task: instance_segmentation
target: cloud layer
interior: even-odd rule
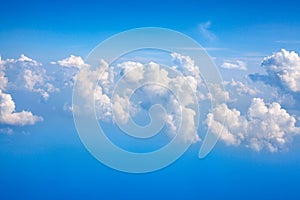
[[[159,64],[152,62],[145,63],[130,61],[123,62],[110,66],[103,59],[99,64],[100,68],[93,69],[79,56],[72,55],[59,61],[51,62],[52,65],[60,68],[49,76],[42,64],[24,55],[17,59],[0,60],[0,104],[1,112],[0,123],[10,125],[31,125],[44,119],[25,110],[18,112],[9,90],[25,90],[29,92],[39,93],[44,100],[48,99],[51,93],[58,92],[66,86],[69,90],[76,79],[82,86],[81,91],[83,96],[93,95],[95,99],[88,99],[85,109],[93,109],[94,102],[96,107],[96,114],[99,120],[111,123],[120,122],[125,124],[132,118],[137,117],[139,112],[149,111],[150,106],[159,103],[166,108],[166,116],[157,117],[165,117],[168,133],[173,137],[181,125],[185,131],[184,140],[195,141],[200,141],[197,129],[198,126],[195,121],[196,111],[188,104],[192,101],[187,96],[179,103],[174,94],[182,94],[183,97],[186,92],[187,84],[198,99],[199,102],[211,100],[217,102],[224,102],[208,113],[205,122],[215,135],[223,130],[220,140],[227,145],[247,147],[255,151],[267,150],[273,153],[287,149],[297,135],[299,135],[300,129],[297,125],[296,118],[286,106],[286,102],[293,102],[294,106],[300,103],[297,95],[300,91],[300,56],[294,52],[283,49],[263,59],[262,65],[266,71],[266,75],[258,74],[253,74],[249,77],[255,82],[244,80],[236,80],[224,81],[224,86],[229,90],[225,92],[220,85],[210,87],[212,95],[206,90],[206,86],[201,78],[199,69],[190,57],[174,53],[170,54],[173,64],[170,69],[177,73],[172,75]],[[144,86],[136,90],[133,99],[131,88],[124,88],[124,91],[116,95],[113,90],[123,76],[122,84],[133,85],[149,81],[155,82],[168,87],[172,92],[165,88],[158,85]],[[247,64],[238,60],[231,62],[224,62],[221,67],[234,70],[247,70]],[[274,90],[259,91],[255,86],[256,80],[260,80]],[[68,111],[72,110],[69,103],[63,102],[62,107]],[[13,133],[10,129],[0,129],[2,133]],[[264,96],[274,96],[272,101],[267,100]],[[182,114],[187,120],[182,122]],[[247,105],[247,101],[249,106],[245,107],[238,107]],[[222,122],[226,116],[226,123]],[[81,73],[78,79],[77,73]]]

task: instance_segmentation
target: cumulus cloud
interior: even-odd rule
[[[275,53],[272,55],[267,57],[263,59],[262,65],[266,70],[271,79],[274,79],[274,81],[277,81],[289,90],[293,92],[299,92],[300,90],[300,58],[298,54],[293,51],[288,51],[284,49],[283,49],[279,52]]]
[[[84,108],[81,112],[83,113],[87,110],[93,109],[94,104],[96,108],[96,114],[99,120],[107,122],[111,121],[112,114],[111,101],[110,97],[113,91],[114,75],[113,68],[108,67],[108,63],[103,60],[101,60],[99,64],[100,66],[94,69],[89,66],[82,68],[77,76],[76,81],[79,87],[78,89],[80,94],[82,94],[83,101],[86,101]],[[86,97],[94,96],[94,99],[86,98]]]
[[[83,59],[79,56],[70,55],[70,56],[64,59],[60,60],[56,62],[51,62],[51,64],[59,64],[60,66],[67,67],[72,67],[80,69],[82,67],[86,67],[89,65],[85,63]]]
[[[210,128],[212,133],[217,134],[222,130],[222,134],[220,135],[220,139],[226,143],[228,145],[232,145],[236,146],[239,145],[244,138],[247,126],[247,122],[245,118],[241,116],[239,111],[235,109],[230,110],[227,106],[226,104],[221,104],[215,108],[211,114],[210,112],[207,116],[206,123],[209,127]],[[225,123],[224,124],[224,119],[226,119]]]
[[[144,63],[128,61],[117,64],[114,66],[110,66],[104,61],[100,62],[101,67],[95,70],[88,67],[82,68],[77,77],[77,81],[82,88],[79,88],[82,97],[90,96],[89,92],[94,92],[94,96],[96,111],[98,119],[102,121],[113,122],[117,121],[125,125],[131,117],[135,117],[138,112],[143,109],[148,110],[150,105],[161,104],[166,108],[167,114],[166,126],[167,126],[171,135],[175,135],[180,126],[184,130],[183,141],[199,141],[200,139],[197,133],[196,112],[192,106],[193,100],[189,95],[186,95],[188,86],[190,87],[196,98],[198,92],[197,88],[202,87],[199,69],[189,57],[174,53],[172,56],[174,63],[172,69],[180,73],[176,74],[171,74],[158,64],[153,62]],[[157,83],[144,86],[138,91],[134,91],[129,88],[125,87],[120,93],[113,95],[115,84],[124,85],[138,85],[143,82]],[[159,85],[163,85],[183,97],[180,103],[176,102],[176,97],[165,88]],[[88,106],[93,104],[92,99],[86,99],[85,109],[93,109]],[[134,102],[130,98],[134,92],[138,101]],[[183,115],[186,120],[181,121]],[[119,82],[122,76],[122,83]],[[179,76],[181,74],[184,76]]]
[[[234,62],[224,62],[221,66],[222,68],[229,69],[243,70],[247,70],[247,64],[245,62],[238,60]]]
[[[25,83],[24,87],[29,90],[32,91],[34,90],[35,85],[39,84],[43,84],[44,82],[43,76],[41,76],[41,74],[45,74],[45,70],[42,70],[40,74],[38,74],[35,72],[31,70],[27,69],[26,68],[23,72],[23,77],[25,81]]]
[[[49,93],[57,92],[60,90],[54,86],[51,82],[53,78],[47,75],[46,69],[43,68],[41,63],[26,56],[23,54],[17,59],[8,59],[1,61],[2,70],[0,70],[0,89],[4,90],[6,85],[9,83],[10,86],[16,89],[23,89],[32,92],[36,92],[40,94],[45,101],[50,97]]]
[[[55,65],[57,65],[61,67],[56,73],[56,76],[59,80],[59,84],[64,84],[60,87],[64,88],[69,87],[73,87],[75,81],[78,73],[81,68],[85,68],[90,66],[86,63],[85,63],[83,59],[79,56],[70,55],[69,57],[63,59],[58,61],[54,61],[50,62],[50,64]]]
[[[300,92],[300,57],[296,52],[292,51],[288,51],[284,49],[280,49],[282,51],[273,53],[272,55],[264,58],[262,64],[266,71],[268,75],[254,74],[250,75],[250,78],[255,81],[262,81],[270,85],[277,87],[286,91],[287,92],[291,92],[293,93]]]
[[[218,102],[228,102],[233,100],[230,97],[230,96],[229,92],[224,90],[223,86],[224,84],[223,85],[217,84],[211,84],[209,89],[210,89],[209,93],[207,94],[207,98],[211,100],[211,101]]]
[[[20,58],[15,61],[16,62],[20,62],[22,65],[27,66],[41,66],[42,64],[33,59],[28,57],[23,54],[21,54]]]
[[[222,104],[216,107],[215,110],[207,115],[206,123],[211,129],[213,133],[217,134],[220,130],[224,130],[219,138],[228,145],[243,145],[256,151],[260,151],[265,149],[271,152],[275,152],[283,150],[287,148],[287,144],[291,143],[295,135],[300,134],[300,128],[296,126],[296,121],[295,117],[291,115],[276,102],[270,104],[266,104],[263,99],[257,98],[253,98],[250,106],[246,114],[242,116],[241,112],[236,109],[230,109],[226,104]],[[222,121],[226,115],[225,123]]]
[[[15,104],[10,94],[3,93],[0,89],[0,114],[1,112],[0,119],[0,123],[4,124],[22,126],[27,125],[31,125],[35,124],[35,123],[43,120],[43,118],[39,116],[33,115],[31,112],[27,111],[16,112],[15,108]]]
[[[34,70],[28,69],[24,69],[23,73],[24,85],[25,89],[32,92],[36,92],[40,93],[44,100],[48,100],[49,96],[49,93],[57,92],[60,90],[59,89],[55,87],[52,83],[46,82],[51,78],[47,76],[46,71],[45,69]]]
[[[244,83],[240,81],[237,81],[233,79],[230,81],[223,82],[226,87],[230,92],[238,94],[239,96],[246,95],[250,95],[252,96],[258,94],[260,91],[256,88],[250,87],[245,81]]]

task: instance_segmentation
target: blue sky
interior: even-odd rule
[[[299,151],[300,145],[300,75],[300,23],[299,2],[295,1],[191,1],[79,1],[5,1],[1,2],[0,23],[0,105],[1,110],[0,125],[0,199],[176,199],[299,199],[300,163]],[[160,57],[156,51],[135,52],[124,56],[112,64],[115,71],[111,72],[102,62],[108,76],[98,83],[102,90],[95,104],[99,106],[97,117],[112,141],[130,151],[142,152],[152,150],[164,144],[173,137],[172,130],[178,126],[172,106],[168,108],[170,120],[163,131],[167,134],[137,144],[125,135],[119,136],[120,131],[113,122],[123,113],[115,112],[116,118],[110,117],[113,113],[108,103],[116,103],[112,97],[112,87],[120,77],[116,76],[111,80],[112,73],[119,74],[125,73],[129,69],[139,69],[145,72],[151,66],[150,61],[174,66],[175,70],[194,81],[201,109],[199,129],[195,131],[186,131],[186,140],[199,134],[199,141],[194,143],[182,157],[166,168],[146,174],[130,174],[111,169],[95,159],[83,145],[76,130],[72,114],[72,91],[77,74],[81,70],[87,73],[95,73],[88,68],[88,55],[99,43],[115,34],[131,29],[142,27],[161,27],[175,30],[187,35],[204,47],[213,59],[223,78],[226,92],[213,87],[216,96],[223,101],[215,110],[209,110],[208,93],[197,74],[197,65],[186,55],[165,52]],[[164,105],[168,107],[170,93],[164,93],[161,88],[142,88],[130,113],[143,124],[149,120],[146,112],[151,104],[164,100]],[[221,127],[227,130],[220,138],[212,152],[203,159],[198,159],[198,153],[208,126],[214,131]],[[226,112],[230,119],[221,125],[222,114]],[[160,99],[151,98],[147,99],[145,94],[160,95]],[[188,117],[191,113],[188,107],[184,107]],[[170,78],[168,84],[172,85],[174,80]],[[141,110],[140,115],[134,113]]]

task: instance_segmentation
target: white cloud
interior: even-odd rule
[[[113,111],[115,115],[113,116],[115,117],[117,121],[121,122],[122,124],[126,124],[129,120],[130,119],[130,115],[129,110],[130,104],[129,98],[123,98],[118,95],[117,94],[113,100]]]
[[[211,129],[212,133],[217,134],[222,130],[222,134],[220,135],[220,139],[226,143],[228,145],[235,145],[235,146],[239,145],[244,138],[247,126],[247,120],[243,117],[241,115],[239,111],[235,109],[229,109],[226,104],[219,104],[213,111],[213,112],[208,114],[207,116],[206,123]],[[224,119],[226,119],[225,121],[224,123]]]
[[[29,91],[34,92],[38,92],[42,96],[44,100],[48,100],[49,96],[50,96],[49,93],[57,92],[60,90],[53,85],[54,84],[47,82],[51,79],[48,75],[47,77],[46,70],[44,69],[39,69],[35,70],[31,69],[24,69],[23,72],[24,88]]]
[[[222,68],[229,69],[245,70],[247,70],[247,64],[245,62],[238,60],[234,62],[224,62],[221,66]]]
[[[8,82],[7,77],[6,77],[4,72],[2,71],[0,71],[0,90],[5,90],[6,87]]]
[[[186,95],[188,86],[192,88],[193,92],[198,93],[197,88],[202,87],[199,69],[189,57],[174,53],[172,55],[175,66],[171,67],[179,74],[170,75],[163,67],[156,63],[152,62],[144,64],[137,62],[133,62],[129,61],[118,64],[115,66],[110,66],[101,60],[101,67],[96,71],[86,67],[81,69],[77,77],[77,81],[82,88],[79,88],[82,97],[91,96],[90,92],[96,87],[94,95],[97,116],[99,120],[106,121],[119,122],[122,124],[126,124],[130,118],[135,116],[142,109],[150,109],[145,105],[153,105],[158,103],[167,108],[168,115],[166,124],[170,132],[177,131],[179,126],[185,131],[181,138],[185,141],[199,141],[200,139],[197,133],[198,124],[195,123],[196,117],[196,112],[191,106],[193,99],[188,95]],[[124,85],[129,84],[138,85],[142,82],[149,82],[157,84],[144,86],[138,94],[139,102],[131,102],[130,98],[133,91],[128,88],[124,88],[120,94],[115,94],[112,100],[115,84]],[[168,89],[178,94],[183,97],[180,105],[173,102],[176,98],[168,92]],[[88,106],[93,104],[92,99],[86,99],[85,109],[93,109]],[[183,114],[185,121],[181,122]],[[121,82],[117,82],[125,75]],[[99,78],[98,86],[95,84]],[[162,87],[159,85],[163,85],[169,88]]]
[[[255,95],[259,93],[259,90],[255,89],[257,88],[252,88],[248,85],[247,84],[240,81],[235,81],[237,80],[232,79],[231,82],[225,82],[225,85],[227,89],[230,85],[231,89],[230,87],[230,92],[232,92],[236,93],[241,96],[242,95],[251,95],[251,96]]]
[[[291,143],[295,135],[300,133],[300,128],[296,126],[296,119],[292,116],[284,109],[283,109],[279,103],[274,102],[269,105],[265,104],[264,100],[259,98],[254,98],[246,114],[242,116],[239,110],[227,108],[229,107],[224,104],[219,105],[213,112],[207,115],[206,123],[211,129],[213,133],[217,134],[220,130],[224,130],[220,138],[223,141],[228,145],[239,145],[241,144],[256,151],[260,151],[265,149],[271,152],[276,152],[287,148],[287,144]],[[224,124],[222,123],[225,115],[226,119]]]
[[[269,79],[271,85],[280,86],[278,87],[283,87],[289,91],[294,92],[300,92],[300,58],[298,54],[293,51],[288,51],[282,48],[280,52],[272,53],[274,54],[263,59],[262,65],[266,70],[268,74],[268,81]]]
[[[82,67],[86,67],[89,65],[85,63],[83,59],[79,56],[70,55],[70,56],[62,60],[57,61],[57,63],[61,66],[68,67],[72,67],[80,69]],[[51,62],[51,64],[56,64],[56,62]]]
[[[61,79],[59,83],[63,83],[62,87],[73,87],[75,81],[79,70],[84,67],[85,68],[90,66],[88,64],[84,62],[84,60],[79,56],[70,55],[69,57],[63,59],[58,61],[53,61],[49,63],[53,65],[58,65],[62,67],[55,75]]]
[[[20,62],[22,65],[27,66],[41,66],[42,64],[33,59],[28,57],[23,54],[21,54],[20,58],[16,60],[16,62]]]
[[[207,94],[207,98],[215,102],[228,102],[233,100],[231,99],[228,91],[225,91],[225,90],[222,85],[218,84],[210,84],[209,90],[210,89],[209,93]]]
[[[5,74],[5,68],[4,64],[5,66],[5,61],[2,61],[1,55],[0,57],[0,90],[5,90],[8,82],[7,78]]]
[[[123,74],[128,74],[128,75],[124,77],[126,77],[127,81],[132,82],[137,82],[143,79],[143,72],[144,74],[143,67],[144,67],[143,64],[136,62],[128,61],[117,65],[117,67],[121,68]],[[134,69],[133,73],[127,73],[133,69]]]
[[[81,111],[89,110],[93,109],[93,105],[95,104],[96,110],[96,114],[99,119],[103,121],[110,121],[112,116],[111,101],[110,96],[113,90],[114,76],[113,68],[109,68],[107,63],[105,61],[101,60],[99,64],[101,66],[95,70],[88,66],[84,68],[82,68],[77,76],[76,81],[79,86],[79,93],[82,94],[83,101],[85,101],[85,108]],[[86,98],[86,97],[94,96],[95,103],[92,99]],[[96,88],[95,90],[94,92],[94,88]]]
[[[177,53],[173,53],[171,54],[173,61],[176,65],[172,67],[175,70],[183,74],[185,79],[189,84],[189,85],[193,90],[193,91],[199,99],[200,100],[211,100],[217,102],[229,102],[233,100],[230,97],[229,92],[224,90],[224,87],[220,84],[210,84],[208,87],[202,79],[200,74],[200,70],[199,68],[192,59],[188,56],[181,55]],[[209,92],[208,90],[209,87]]]
[[[38,84],[42,85],[44,82],[44,80],[42,74],[45,74],[45,70],[41,70],[39,74],[31,70],[27,69],[26,68],[23,72],[23,77],[25,81],[25,83],[24,87],[30,91],[33,91],[35,86]]]
[[[28,125],[32,125],[39,121],[42,121],[43,119],[42,117],[34,115],[31,112],[27,111],[16,112],[15,109],[15,104],[10,94],[3,93],[0,89],[0,114],[1,112],[0,119],[0,123],[11,125],[16,125],[21,126]]]
[[[200,70],[198,66],[196,65],[195,64],[194,60],[192,60],[189,56],[185,56],[175,52],[170,54],[175,64],[175,66],[173,66],[178,72],[183,73],[185,77],[192,77],[196,80],[192,81],[198,84],[196,85],[200,85],[202,83],[200,74]]]
[[[2,66],[0,72],[0,89],[5,90],[7,84],[11,88],[28,90],[27,91],[40,93],[40,94],[44,100],[48,99],[50,95],[49,93],[57,92],[60,90],[54,86],[51,82],[53,78],[48,76],[46,70],[42,66],[42,64],[22,54],[19,59],[15,60],[16,59],[8,59],[1,61],[0,65]]]

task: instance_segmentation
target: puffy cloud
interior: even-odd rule
[[[47,100],[49,97],[49,93],[56,92],[60,90],[54,86],[51,82],[53,78],[47,75],[46,69],[42,68],[42,64],[22,54],[19,59],[7,59],[3,61],[1,59],[2,72],[0,69],[0,89],[4,90],[9,80],[9,86],[19,89],[24,89],[31,92],[35,92],[40,93],[44,100]]]
[[[239,145],[241,144],[256,151],[260,151],[266,149],[271,152],[276,152],[287,148],[287,144],[291,143],[295,135],[300,133],[300,128],[295,125],[296,121],[295,117],[290,115],[286,110],[282,108],[280,104],[276,102],[267,105],[262,98],[253,98],[250,107],[245,115],[241,115],[240,111],[228,108],[227,104],[222,104],[216,107],[215,110],[207,115],[206,123],[211,129],[213,133],[217,134],[220,130],[224,130],[219,138],[228,145]],[[226,116],[224,124],[222,120]]]
[[[1,112],[0,119],[0,123],[11,125],[16,125],[21,126],[28,125],[32,125],[39,121],[42,121],[43,119],[42,117],[34,115],[31,112],[27,111],[16,112],[15,109],[15,104],[10,94],[3,93],[0,89],[0,114]]]
[[[247,64],[245,62],[238,60],[234,63],[235,62],[224,62],[221,66],[222,68],[229,69],[245,70],[247,70]]]
[[[173,61],[176,65],[171,68],[184,75],[185,82],[186,80],[189,84],[189,85],[193,90],[193,91],[199,99],[200,100],[211,100],[217,102],[228,102],[233,100],[230,97],[229,92],[224,90],[224,88],[222,84],[210,84],[208,87],[202,79],[200,73],[201,75],[200,70],[199,68],[192,59],[188,56],[182,55],[175,52],[171,54]]]
[[[20,62],[22,65],[27,66],[41,66],[42,64],[33,59],[28,57],[23,54],[21,54],[20,58],[16,60],[16,62]]]
[[[79,56],[70,55],[69,57],[63,59],[58,61],[53,61],[49,64],[61,66],[61,68],[57,71],[55,75],[59,82],[59,84],[64,84],[60,87],[64,88],[67,87],[73,87],[75,81],[78,73],[81,68],[85,68],[90,66],[86,63],[85,63],[83,59]]]
[[[296,92],[300,92],[300,57],[296,52],[292,51],[288,51],[284,49],[280,49],[282,51],[274,53],[270,56],[263,59],[262,66],[266,69],[267,75],[254,74],[250,75],[250,78],[255,81],[262,81],[273,86],[280,88],[287,92],[295,93]]]
[[[143,63],[129,61],[120,63],[115,66],[110,66],[102,60],[100,64],[102,66],[96,70],[89,67],[82,68],[79,73],[76,80],[79,84],[79,88],[82,97],[91,96],[90,92],[94,92],[94,102],[90,99],[85,99],[85,109],[92,109],[91,105],[95,102],[96,114],[99,120],[104,121],[120,122],[121,124],[125,124],[129,121],[130,117],[135,117],[141,109],[148,110],[153,105],[160,104],[165,108],[167,113],[166,126],[168,127],[170,135],[174,135],[180,126],[184,133],[182,136],[183,141],[199,141],[200,139],[197,133],[196,112],[192,106],[193,100],[191,96],[186,94],[189,86],[195,94],[195,100],[198,92],[197,88],[202,87],[199,69],[189,57],[174,53],[172,57],[175,65],[171,68],[178,73],[171,74],[158,64],[153,62]],[[156,84],[144,85],[137,91],[126,87],[119,93],[114,93],[116,83],[123,86],[130,85],[138,85],[149,82]],[[179,105],[176,98],[170,91],[181,96],[182,100]],[[131,101],[131,94],[135,95],[138,101]]]
[[[86,67],[89,65],[85,63],[83,59],[79,56],[70,55],[70,56],[64,59],[57,61],[57,62],[60,66],[67,67],[72,67],[80,69],[82,67]],[[51,64],[56,64],[56,62],[51,62]]]
[[[121,97],[118,95],[116,95],[113,101],[113,111],[115,115],[113,116],[115,117],[117,121],[121,122],[122,124],[126,124],[129,120],[130,119],[130,115],[129,110],[130,104],[129,98],[124,97],[126,98]]]
[[[283,109],[279,103],[274,102],[267,106],[262,99],[254,98],[248,112],[248,116],[250,123],[249,131],[253,136],[249,142],[249,146],[254,149],[258,151],[263,148],[267,148],[270,152],[275,152],[286,147],[286,144],[292,141],[294,135],[300,133],[300,128],[295,126],[296,119],[292,116],[284,109]]]
[[[42,74],[45,74],[45,70],[41,70],[40,73],[37,73],[31,70],[27,69],[26,68],[23,72],[23,77],[25,81],[25,83],[24,87],[29,90],[32,91],[34,90],[35,86],[39,84],[43,84],[44,82],[44,80]]]
[[[124,77],[130,82],[137,82],[143,79],[143,72],[144,74],[143,67],[144,67],[143,64],[137,62],[127,61],[117,65],[119,66],[117,67],[121,68],[122,72],[122,74],[128,74],[128,75]],[[127,73],[132,70],[133,68],[134,70],[134,72],[132,73]]]
[[[271,79],[274,79],[275,81],[279,81],[282,85],[293,92],[299,92],[300,90],[300,58],[298,54],[293,51],[290,52],[284,49],[283,49],[279,52],[275,53],[272,55],[267,57],[263,59],[262,65],[266,70]]]
[[[99,64],[101,66],[96,69],[92,69],[88,66],[80,70],[78,75],[76,79],[77,83],[80,87],[78,88],[80,94],[82,94],[83,101],[86,101],[85,108],[81,111],[85,113],[85,109],[89,110],[93,109],[93,105],[95,104],[96,110],[96,114],[99,119],[103,121],[111,121],[112,112],[110,95],[111,96],[113,90],[114,76],[113,68],[109,68],[107,63],[105,61],[101,60]],[[85,97],[89,97],[94,95],[94,99],[90,99]]]
[[[227,102],[232,101],[230,97],[229,92],[224,90],[223,85],[217,84],[211,84],[209,88],[210,90],[208,94],[207,95],[208,98],[213,101],[218,102]]]
[[[185,77],[189,77],[191,79],[193,78],[194,80],[190,82],[197,83],[198,86],[202,83],[200,74],[200,70],[198,66],[196,65],[195,64],[194,60],[192,60],[189,56],[185,56],[175,52],[170,54],[175,64],[176,65],[172,67],[178,71],[178,72],[183,73]],[[192,84],[191,86],[193,86]]]
[[[233,79],[229,82],[224,82],[224,86],[225,84],[226,88],[229,88],[230,86],[230,92],[233,92],[238,94],[239,96],[244,95],[251,95],[251,96],[255,95],[259,93],[259,90],[255,88],[252,88],[248,85],[247,84],[240,81],[237,81]]]
[[[241,116],[239,111],[235,109],[230,110],[227,106],[226,104],[221,104],[215,108],[211,114],[210,112],[207,116],[206,123],[211,129],[212,133],[218,134],[220,130],[222,130],[222,134],[220,135],[220,139],[226,143],[228,145],[235,145],[235,146],[239,145],[244,137],[246,126],[247,128],[247,122],[245,118]],[[223,120],[226,119],[226,121]]]
[[[24,85],[25,89],[32,92],[36,92],[40,93],[44,100],[48,100],[49,96],[49,93],[57,92],[60,90],[51,83],[45,81],[47,81],[51,78],[47,76],[46,71],[45,69],[34,70],[28,69],[24,69],[23,73]]]

